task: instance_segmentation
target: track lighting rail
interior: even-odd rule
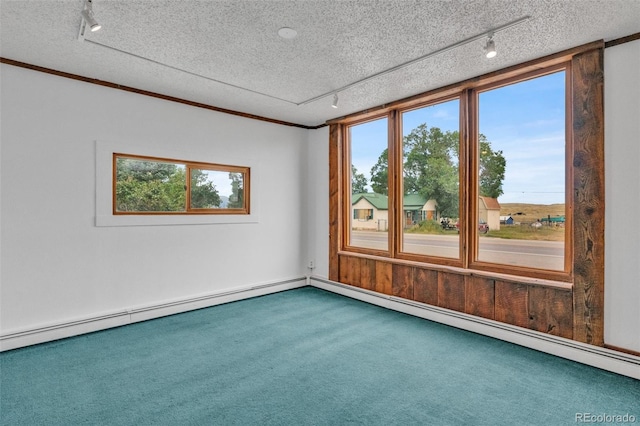
[[[368,81],[396,71],[435,56],[449,51],[477,40],[492,36],[496,33],[526,22],[532,17],[528,15],[485,32],[473,36],[409,61],[371,75],[342,87],[333,90],[301,102],[296,104],[299,106],[311,103],[318,100],[332,95],[338,92],[342,92],[353,87]]]

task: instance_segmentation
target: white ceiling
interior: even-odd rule
[[[640,32],[640,0],[378,0],[297,0],[293,1],[263,0],[196,1],[192,0],[93,0],[95,17],[103,25],[100,31],[88,34],[83,42],[78,38],[83,0],[0,0],[0,56],[5,58],[241,112],[308,126],[320,125],[329,119],[370,108],[485,73],[600,39],[608,41]],[[484,37],[374,78],[368,77],[441,50],[527,16],[528,20],[494,34],[498,56],[489,60],[483,55]],[[291,27],[299,33],[290,41],[277,36],[280,27]],[[350,85],[339,93],[339,109],[331,108],[333,92]],[[322,98],[306,104],[301,103],[325,94]]]

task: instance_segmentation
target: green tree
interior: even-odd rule
[[[493,151],[490,144],[484,135],[480,134],[479,137],[480,158],[479,163],[479,189],[480,195],[493,198],[497,198],[503,194],[502,184],[504,180],[506,165],[506,160],[503,155],[503,151]]]
[[[118,158],[116,162],[116,210],[123,212],[177,212],[186,210],[186,171],[184,166],[165,162],[140,160],[129,158]],[[193,208],[207,208],[220,207],[220,198],[214,184],[208,180],[206,173],[201,170],[192,169],[191,178],[191,202]]]
[[[361,193],[367,193],[366,186],[369,184],[364,174],[358,172],[357,168],[352,164],[351,170],[352,194]]]
[[[381,154],[376,164],[372,167],[371,172],[371,185],[373,192],[384,195],[388,195],[388,149],[385,149]]]
[[[185,173],[184,168],[171,163],[147,161],[125,158],[118,158],[116,164],[116,210],[121,211],[184,211],[186,195],[185,186]]]
[[[232,193],[229,199],[227,207],[230,208],[243,208],[244,206],[243,182],[244,182],[242,173],[238,173],[230,172],[229,177],[231,181]]]
[[[138,182],[159,181],[163,181],[169,179],[176,171],[177,165],[171,163],[154,161],[147,161],[130,158],[117,158],[116,168],[118,181],[130,178]]]
[[[424,123],[415,128],[403,139],[404,167],[404,194],[419,194],[428,199],[436,200],[441,215],[457,217],[459,212],[459,131],[443,131],[435,126],[430,128]],[[496,198],[502,194],[502,183],[504,179],[506,161],[501,151],[492,151],[490,143],[484,135],[479,135],[480,152],[479,175],[480,195]],[[388,195],[388,150],[384,150],[371,170],[371,185],[375,193]]]
[[[428,199],[435,199],[441,215],[458,217],[459,195],[459,163],[458,159],[459,145],[459,133],[455,131],[442,132],[439,128],[435,127],[428,128],[426,124],[421,124],[410,132],[403,140],[404,160],[404,194],[419,194]]]
[[[207,175],[204,171],[197,169],[191,169],[191,208],[219,208],[221,201],[220,197],[214,183],[209,180]]]

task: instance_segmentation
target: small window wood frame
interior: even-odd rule
[[[113,170],[112,177],[112,215],[250,215],[250,167],[180,160],[176,159],[145,156],[117,153],[113,152],[112,163]],[[118,159],[127,159],[146,162],[170,164],[184,167],[184,209],[177,211],[129,210],[118,210],[117,195],[117,169]],[[232,207],[201,207],[193,206],[194,203],[192,199],[193,189],[192,177],[195,171],[204,171],[228,173],[231,180],[231,173],[235,176],[241,175],[241,184],[235,184],[229,197],[237,197],[229,202],[234,203]]]

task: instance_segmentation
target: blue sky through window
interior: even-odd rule
[[[505,178],[503,184],[504,194],[498,199],[502,203],[556,204],[565,202],[565,71],[552,74],[480,93],[479,98],[479,121],[480,133],[484,134],[490,142],[493,150],[501,150],[506,159]],[[351,141],[352,163],[368,180],[371,176],[371,169],[376,163],[380,155],[387,146],[387,120],[385,118],[351,127]],[[444,131],[459,130],[459,101],[455,100],[403,113],[403,135],[407,134],[414,128],[424,122],[430,127],[435,126]]]

